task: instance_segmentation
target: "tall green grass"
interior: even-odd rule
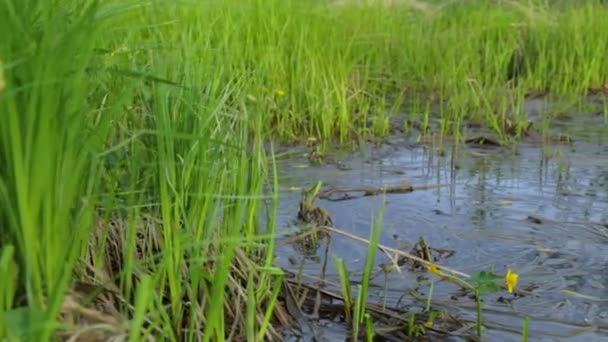
[[[580,1],[575,5],[547,5],[544,1],[508,2],[493,1],[441,2],[437,5],[413,6],[407,1],[400,5],[385,6],[379,3],[316,1],[272,1],[206,1],[202,4],[156,5],[158,13],[150,19],[147,15],[140,25],[144,26],[152,20],[160,37],[135,35],[132,43],[123,41],[116,47],[131,51],[152,50],[154,57],[181,54],[177,63],[190,65],[189,76],[198,78],[200,88],[207,87],[204,70],[209,70],[223,82],[237,82],[238,89],[230,100],[242,99],[248,108],[265,116],[260,125],[263,132],[290,139],[311,136],[327,139],[336,138],[343,141],[356,134],[383,133],[383,120],[431,103],[440,102],[444,134],[458,133],[463,120],[474,120],[487,123],[501,133],[507,112],[520,108],[523,92],[532,89],[549,91],[561,96],[579,98],[588,88],[605,84],[608,65],[602,57],[607,45],[603,33],[608,27],[603,18],[607,9],[596,1]],[[515,91],[508,91],[507,70],[514,51],[521,48],[524,52],[527,72],[517,83]]]
[[[377,3],[281,0],[249,0],[161,2],[157,1],[70,1],[8,0],[0,2],[0,200],[0,317],[0,337],[47,341],[59,331],[76,334],[84,328],[67,324],[66,297],[83,282],[112,289],[115,313],[99,312],[121,323],[103,333],[125,334],[135,341],[148,334],[170,340],[217,340],[238,336],[273,336],[272,315],[283,275],[273,264],[277,183],[267,144],[272,138],[291,140],[312,137],[345,141],[356,135],[387,134],[389,119],[417,108],[441,118],[443,134],[457,134],[464,120],[480,120],[500,132],[507,110],[521,102],[525,89],[539,88],[564,96],[580,97],[588,87],[604,85],[608,73],[606,8],[590,0],[559,8],[539,2],[438,2],[421,8],[408,3],[388,6]],[[523,46],[528,57],[528,73],[507,93],[506,69],[514,49]],[[528,26],[526,37],[517,36],[522,23]],[[441,113],[429,112],[438,101]]]
[[[14,279],[15,283],[2,287],[2,297],[11,299],[5,304],[1,332],[10,334],[9,329],[18,328],[7,323],[11,317],[21,315],[30,331],[41,340],[49,339],[55,328],[53,323],[60,309],[62,299],[72,280],[74,267],[86,246],[93,223],[93,197],[100,164],[93,156],[102,146],[110,127],[110,115],[98,116],[94,112],[101,104],[98,99],[86,101],[93,88],[85,69],[93,57],[96,37],[101,27],[93,16],[97,9],[93,3],[74,4],[70,5],[70,22],[66,23],[66,10],[52,9],[32,1],[2,3],[0,11],[3,18],[0,28],[3,38],[0,54],[4,62],[6,84],[1,101],[0,114],[2,118],[0,159],[2,164],[0,187],[2,249],[6,252],[15,247],[13,260],[17,265],[5,279]],[[12,309],[25,304],[29,306],[29,312],[19,312]]]

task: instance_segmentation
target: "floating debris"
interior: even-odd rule
[[[324,227],[333,227],[333,220],[327,210],[314,204],[322,185],[320,181],[308,190],[302,191],[302,196],[299,207],[297,218],[303,225],[294,238],[290,239],[295,249],[306,255],[314,255],[320,245],[320,241],[324,239],[328,239],[329,235],[327,231]]]
[[[308,159],[311,164],[314,165],[320,165],[324,163],[325,157],[324,153],[322,152],[320,147],[319,146],[315,146],[310,152],[308,155]]]
[[[319,182],[310,189],[302,192],[302,198],[300,202],[298,215],[298,219],[305,223],[312,224],[319,226],[333,226],[333,222],[327,210],[314,204],[322,186],[322,182]]]
[[[406,184],[401,184],[392,186],[372,187],[348,188],[335,188],[327,189],[320,193],[317,197],[331,201],[339,201],[353,199],[362,197],[382,195],[383,194],[390,194],[409,193],[418,190],[425,190],[448,186],[444,184],[417,185],[417,186]],[[361,193],[358,195],[351,195],[351,193]],[[337,194],[341,196],[333,196]]]
[[[526,222],[527,221],[534,224],[541,224],[543,223],[542,219],[539,218],[534,216],[529,216],[526,218]]]
[[[495,146],[497,147],[502,145],[499,141],[494,139],[482,136],[478,136],[476,137],[470,138],[465,140],[465,144],[484,146]]]

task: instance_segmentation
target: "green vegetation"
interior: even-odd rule
[[[269,141],[315,138],[345,141],[357,135],[388,135],[392,119],[403,112],[427,124],[430,115],[440,120],[442,134],[459,135],[464,121],[481,122],[504,136],[506,120],[524,120],[520,104],[527,90],[543,90],[576,101],[591,87],[604,87],[608,73],[607,9],[594,0],[546,7],[543,1],[482,1],[422,3],[407,1],[397,4],[294,0],[156,1],[75,1],[7,0],[0,2],[0,242],[0,339],[47,341],[58,335],[94,338],[125,337],[136,341],[152,335],[162,340],[221,340],[238,336],[254,340],[278,337],[276,310],[284,273],[273,264],[278,187]],[[509,86],[507,69],[516,49],[523,49],[525,73]],[[372,320],[362,310],[350,318],[371,334]],[[351,294],[349,304],[365,309]]]

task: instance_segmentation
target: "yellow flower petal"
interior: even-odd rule
[[[505,277],[506,282],[508,291],[509,293],[513,293],[518,283],[518,281],[519,275],[516,273],[511,271],[509,268]]]
[[[432,264],[428,266],[427,265],[427,269],[432,273],[436,275],[440,275],[441,274],[440,269],[437,264]]]

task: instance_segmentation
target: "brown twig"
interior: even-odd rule
[[[337,201],[346,200],[370,196],[375,196],[385,194],[407,193],[419,190],[425,190],[448,186],[447,184],[416,185],[405,185],[399,185],[376,187],[344,188],[335,188],[327,189],[318,194],[318,198],[333,201]],[[334,198],[331,197],[335,194],[344,194],[344,197]],[[352,196],[348,194],[353,192],[359,193],[363,193],[358,196]]]
[[[394,248],[388,247],[379,243],[378,248],[385,253],[392,253],[399,256],[422,264],[428,266],[435,265],[433,263],[411,254]],[[368,244],[370,244],[369,240],[347,232],[343,230],[333,227],[324,226],[322,228],[327,230],[347,237],[354,240]],[[469,279],[471,275],[443,266],[436,265],[441,268],[442,271],[458,276]]]

